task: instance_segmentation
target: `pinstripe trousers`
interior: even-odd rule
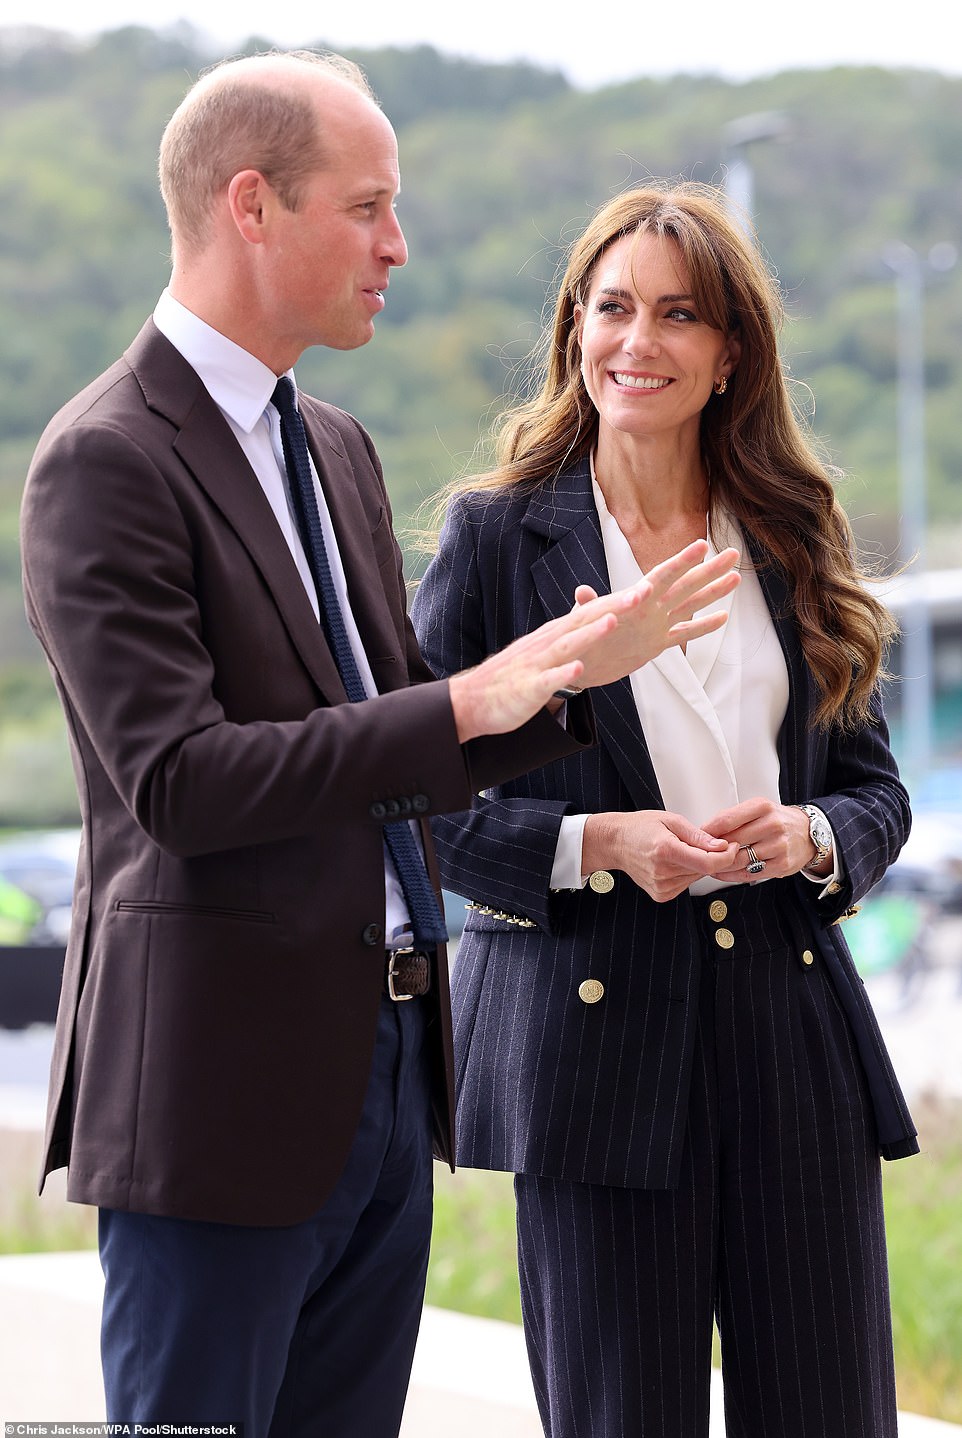
[[[701,942],[699,1020],[681,1181],[674,1191],[622,1189],[525,1174],[516,1177],[522,1307],[528,1350],[542,1422],[551,1438],[706,1438],[713,1317],[721,1335],[727,1438],[896,1438],[897,1422],[880,1172],[873,1120],[850,1030],[798,909],[779,906],[776,884],[730,889],[695,901]]]

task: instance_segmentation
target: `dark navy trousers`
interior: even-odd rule
[[[798,911],[779,905],[774,884],[694,900],[702,935],[699,1020],[681,1179],[675,1190],[620,1189],[537,1175],[516,1177],[522,1305],[530,1361],[544,1429],[549,1438],[707,1438],[713,1319],[721,1336],[727,1434],[742,1438],[896,1438],[896,1402],[880,1170],[874,1122],[858,1055],[833,985]]]
[[[101,1210],[100,1247],[106,1282],[102,1337],[108,1421],[141,1424],[244,1425],[245,1438],[391,1438],[399,1430],[421,1312],[432,1216],[432,1147],[428,1068],[424,1042],[424,1008],[418,999],[398,1004],[383,999],[372,1073],[356,1140],[334,1194],[310,1220],[287,1228],[254,1228]]]

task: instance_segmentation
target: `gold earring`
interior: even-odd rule
[[[728,382],[727,376],[723,375],[713,386],[715,393],[720,396],[726,393]]]

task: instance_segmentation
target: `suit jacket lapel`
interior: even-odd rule
[[[262,489],[224,418],[194,370],[149,321],[125,356],[141,383],[148,405],[171,420],[178,430],[172,445],[198,483],[241,540],[263,577],[299,654],[321,691],[332,702],[346,702],[346,695],[334,660],[313,612],[289,550]]]
[[[766,559],[746,535],[746,542],[786,660],[789,683],[789,698],[785,719],[779,735],[778,746],[780,768],[779,785],[781,801],[787,804],[808,800],[813,796],[819,746],[825,739],[811,727],[811,716],[816,706],[815,684],[802,650],[787,583],[782,571]]]
[[[539,491],[531,500],[523,525],[543,536],[547,546],[532,566],[533,583],[547,618],[559,617],[570,610],[576,585],[589,584],[599,593],[609,593],[611,588],[591,483],[588,457],[558,477],[552,486]],[[638,809],[665,808],[627,678],[591,691],[600,744],[607,749]]]

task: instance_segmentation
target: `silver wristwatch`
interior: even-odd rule
[[[807,803],[802,803],[797,805],[806,815],[809,821],[809,836],[816,850],[815,858],[806,867],[819,863],[826,859],[833,849],[833,835],[831,827],[824,813],[815,806]]]

